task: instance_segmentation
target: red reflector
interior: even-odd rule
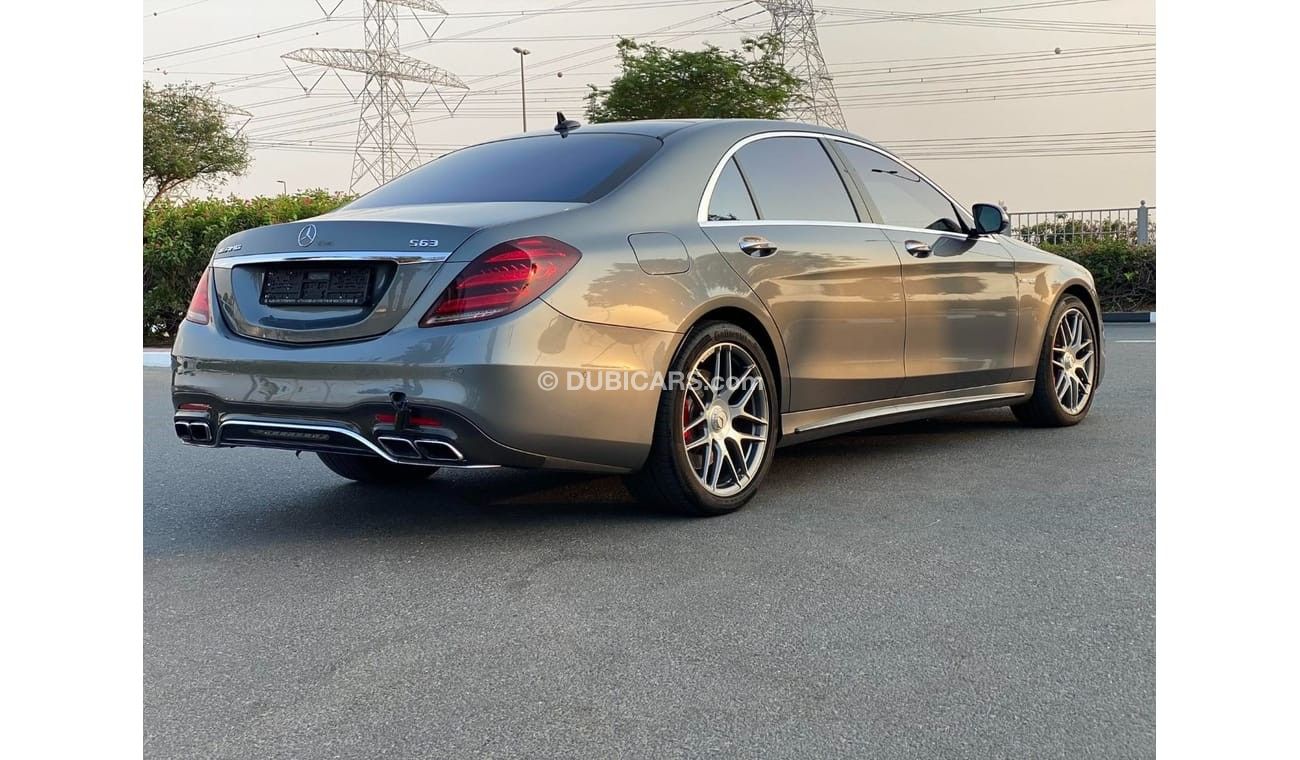
[[[211,407],[207,404],[197,403],[182,403],[178,409],[182,411],[200,411],[205,412],[210,411]]]
[[[196,287],[184,319],[199,324],[208,324],[211,315],[209,297],[209,269],[205,269]]]
[[[413,416],[408,419],[409,424],[420,427],[441,427],[440,421],[434,418],[419,416]],[[375,415],[375,422],[379,424],[395,424],[396,420],[396,415],[392,413],[380,413]]]
[[[519,239],[497,245],[480,255],[455,277],[419,322],[422,327],[480,320],[507,314],[528,304],[561,279],[580,259],[581,253],[575,248],[553,238],[539,236]]]

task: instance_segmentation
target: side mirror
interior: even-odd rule
[[[980,235],[989,235],[1007,232],[1010,228],[1010,220],[1004,209],[998,205],[982,203],[974,204],[972,211],[975,222],[975,232]]]

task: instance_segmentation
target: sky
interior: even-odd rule
[[[892,149],[965,203],[1002,202],[1013,212],[1155,206],[1155,9],[1153,0],[817,0],[819,41],[851,131]],[[740,39],[767,31],[771,16],[754,0],[439,0],[447,15],[401,10],[401,52],[455,73],[470,86],[467,94],[453,90],[425,93],[413,113],[423,161],[457,147],[520,132],[519,45],[532,51],[525,60],[530,128],[550,125],[557,110],[582,121],[587,84],[605,85],[618,72],[613,47],[620,34],[679,48],[738,47]],[[143,77],[154,84],[211,83],[213,95],[253,116],[230,117],[254,147],[251,169],[215,191],[217,195],[269,195],[308,188],[348,190],[359,106],[353,100],[365,76],[297,63],[288,68],[280,55],[302,47],[363,47],[362,0],[145,0]],[[407,85],[413,101],[425,88]]]

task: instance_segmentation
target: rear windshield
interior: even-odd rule
[[[472,146],[447,154],[380,187],[350,204],[353,209],[404,205],[471,202],[590,202],[606,194],[643,165],[661,144],[657,138],[640,135],[603,133],[574,133],[563,139],[558,135],[516,138]]]

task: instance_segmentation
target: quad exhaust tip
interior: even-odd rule
[[[381,436],[377,440],[387,453],[396,458],[401,459],[417,459],[421,458],[421,454],[412,441],[404,438]]]
[[[214,441],[210,425],[203,421],[190,421],[177,418],[174,422],[174,428],[178,437],[184,442],[200,444],[210,444]]]
[[[423,459],[446,462],[465,462],[465,456],[452,444],[446,441],[429,439],[413,441],[405,438],[390,436],[379,436],[378,442],[388,454],[397,459]]]
[[[394,435],[381,435],[375,439],[378,447],[356,434],[340,429],[340,433],[347,435],[371,449],[375,453],[382,453],[396,461],[443,463],[450,465],[466,463],[466,458],[452,442],[440,439],[424,439],[414,440]],[[175,433],[183,443],[210,446],[216,446],[216,440],[212,426],[207,419],[184,415],[184,411],[173,419]],[[243,427],[250,422],[234,421],[227,424]],[[294,428],[294,425],[277,425],[277,427]],[[241,439],[239,445],[249,445]],[[310,444],[303,447],[311,450]],[[315,428],[322,431],[326,428]]]
[[[421,453],[426,459],[438,461],[451,461],[455,462],[464,461],[464,455],[454,446],[448,442],[440,440],[421,440],[414,443]]]

